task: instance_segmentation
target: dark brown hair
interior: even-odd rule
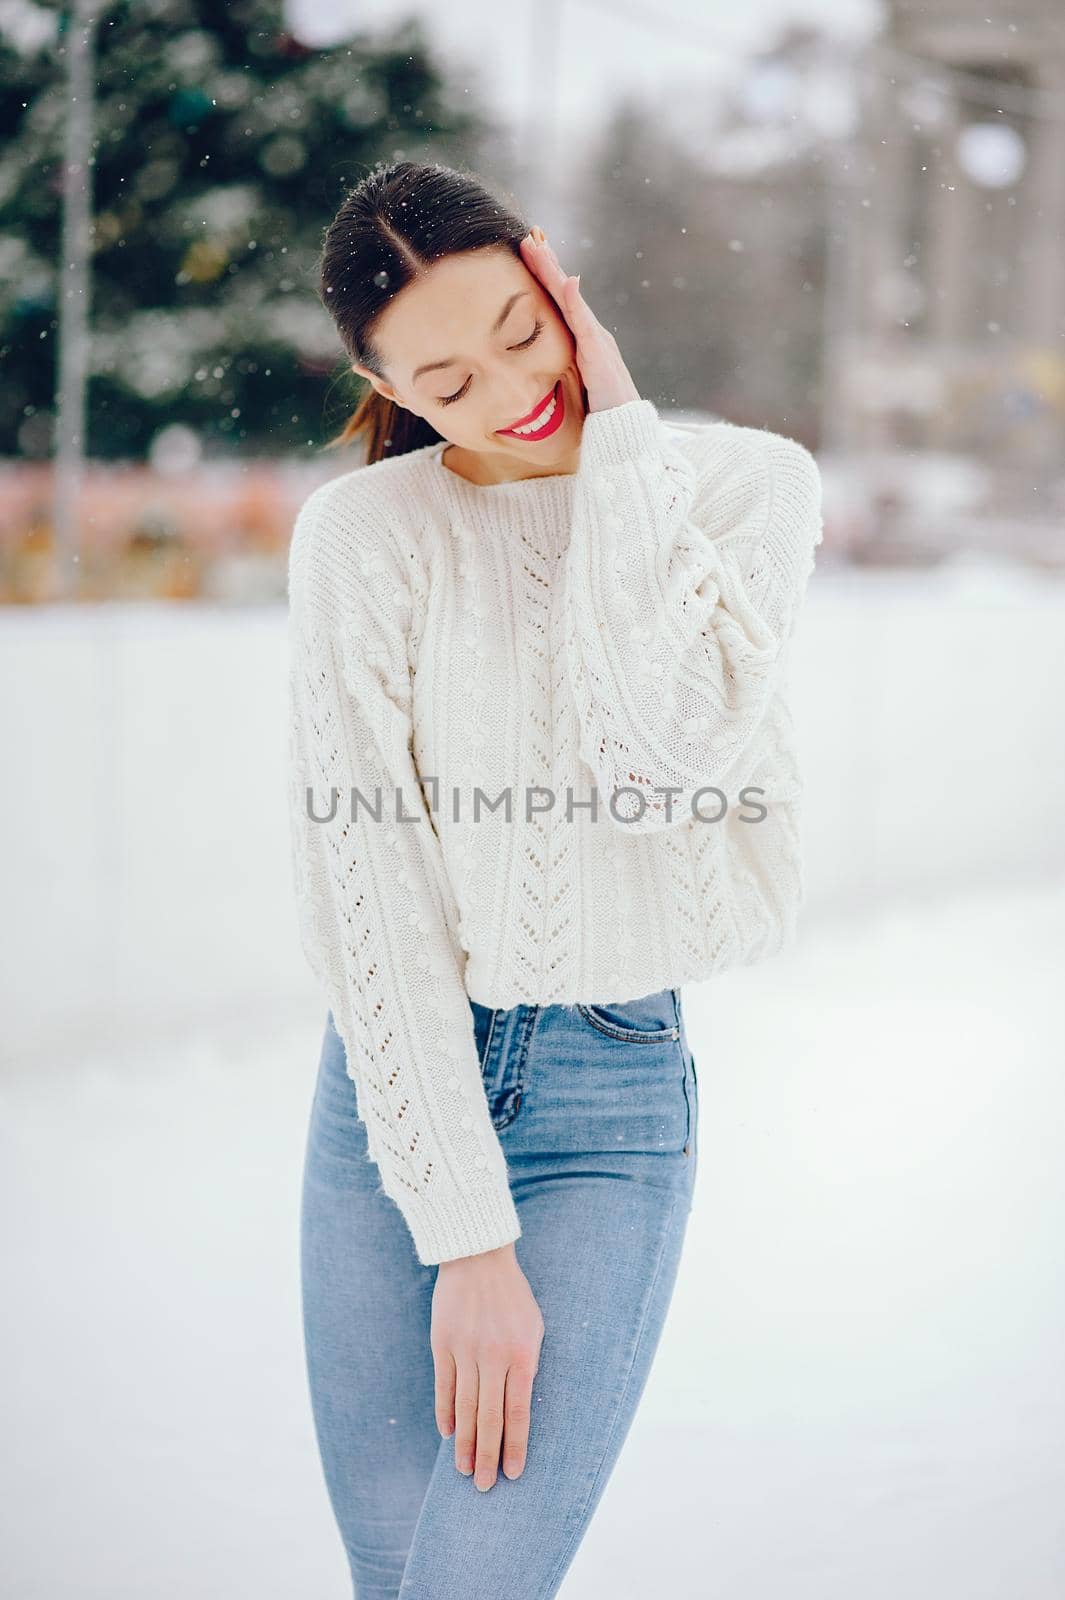
[[[442,165],[402,161],[374,166],[347,195],[326,233],[320,264],[319,294],[338,330],[347,355],[384,378],[382,357],[373,342],[374,323],[389,302],[430,263],[452,254],[484,248],[509,248],[520,261],[519,243],[530,229],[521,216],[474,175]],[[367,464],[418,449],[443,437],[425,419],[388,400],[370,385],[340,434],[328,442],[328,449],[365,435]]]

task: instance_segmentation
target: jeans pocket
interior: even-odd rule
[[[678,1040],[680,1036],[677,989],[667,988],[645,997],[607,1005],[578,1003],[575,1008],[584,1021],[601,1033],[618,1041],[640,1044],[659,1044],[668,1039]]]

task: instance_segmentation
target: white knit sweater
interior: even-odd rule
[[[442,463],[443,442],[347,472],[312,491],[296,518],[289,563],[290,819],[302,945],[342,1038],[371,1157],[425,1265],[498,1247],[522,1233],[481,1079],[468,996],[489,1007],[612,1002],[639,997],[769,955],[791,940],[803,892],[799,829],[801,783],[786,696],[788,647],[821,534],[821,478],[811,453],[782,434],[726,423],[670,425],[642,398],[585,417],[577,472],[484,486],[468,483]],[[668,815],[662,788],[677,791]]]

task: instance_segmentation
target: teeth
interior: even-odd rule
[[[553,393],[551,401],[534,423],[510,430],[511,432],[522,435],[538,432],[550,421],[556,407],[556,400]]]

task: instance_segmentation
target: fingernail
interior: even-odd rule
[[[486,1492],[493,1486],[493,1482],[483,1483],[478,1482],[476,1485],[477,1489],[482,1492]]]
[[[538,226],[534,226],[531,231],[532,235],[536,242],[542,244],[546,242],[546,237],[542,229]]]

